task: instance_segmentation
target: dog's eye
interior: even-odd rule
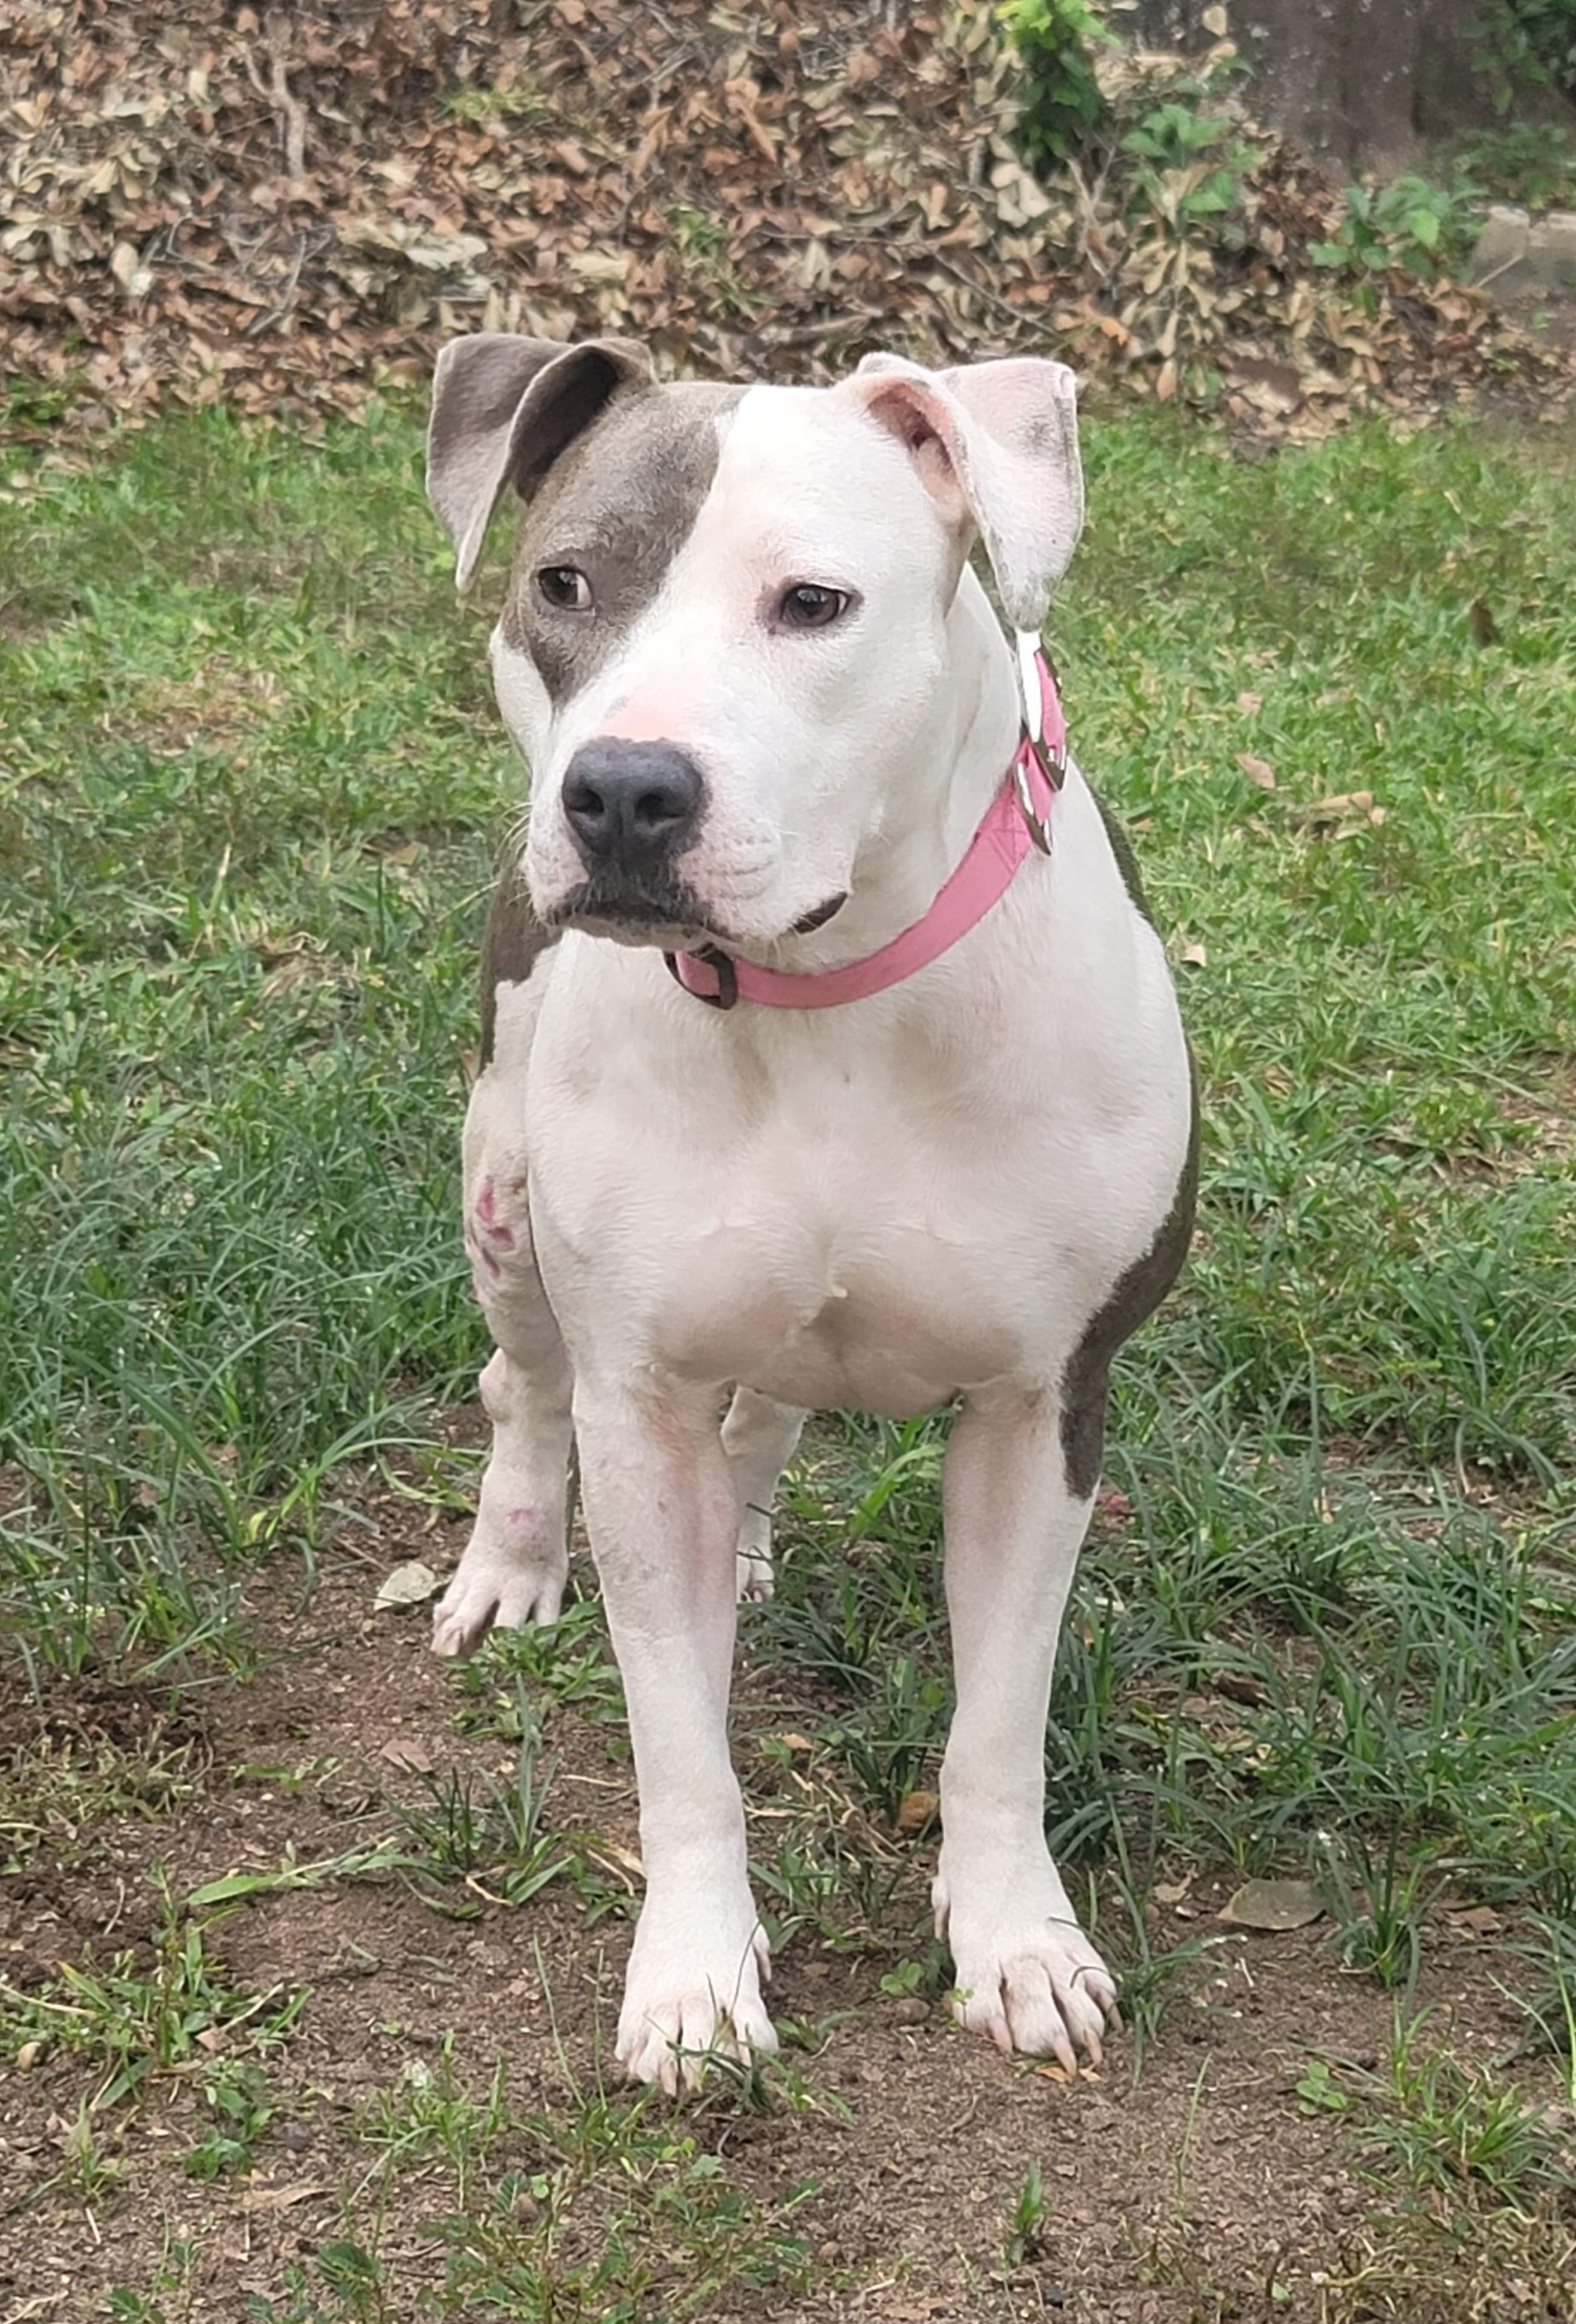
[[[555,566],[542,568],[535,575],[538,590],[546,602],[556,609],[583,612],[592,610],[593,599],[590,586],[585,575],[576,568],[567,566]]]
[[[794,585],[784,593],[778,606],[778,620],[784,628],[803,630],[826,627],[838,619],[850,602],[847,593],[828,586],[809,583]]]

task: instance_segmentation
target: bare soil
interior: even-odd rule
[[[1339,2151],[1340,2126],[1300,2105],[1295,2087],[1312,2052],[1375,2062],[1387,2041],[1391,1997],[1336,1964],[1324,1930],[1250,1938],[1215,1919],[1230,1884],[1202,1879],[1151,1913],[1155,1949],[1213,1935],[1195,1990],[1173,2002],[1135,2073],[1131,2042],[1076,2083],[1005,2058],[952,2028],[939,2002],[881,1993],[883,1960],[792,1939],[779,1957],[771,1996],[779,2019],[835,2020],[819,2053],[797,2061],[807,2086],[848,2111],[697,2112],[695,2133],[743,2190],[770,2203],[807,2181],[818,2190],[797,2218],[826,2281],[812,2297],[732,2293],[709,2315],[907,2319],[1046,2311],[1145,2324],[1195,2319],[1391,2315],[1330,2291],[1360,2271],[1373,2190]],[[97,2076],[63,2050],[0,2075],[0,2318],[102,2316],[112,2287],[150,2285],[172,2236],[200,2246],[200,2285],[182,2317],[237,2318],[248,2293],[276,2295],[283,2269],[345,2229],[344,2199],[369,2175],[354,2125],[370,2098],[451,2038],[456,2078],[479,2091],[502,2060],[516,2102],[546,2109],[607,2073],[628,1921],[588,1916],[566,1884],[514,1911],[459,1889],[469,1920],[447,1918],[396,1877],[265,1896],[217,1924],[208,1942],[234,1980],[253,1989],[281,1980],[310,1988],[297,2033],[268,2065],[277,2110],[249,2174],[202,2183],[183,2174],[182,2157],[206,2128],[189,2078],[155,2078],[104,2135],[121,2180],[97,2195],[60,2187],[63,2142]],[[154,1867],[177,1895],[231,1871],[331,1857],[386,1830],[389,1801],[418,1782],[401,1763],[511,1771],[512,1746],[457,1734],[451,1681],[426,1648],[426,1612],[373,1612],[377,1571],[418,1553],[443,1567],[465,1530],[445,1523],[401,1543],[384,1526],[375,1555],[333,1558],[304,1605],[297,1571],[264,1570],[251,1607],[268,1650],[255,1678],[165,1704],[154,1693],[77,1685],[40,1709],[12,1674],[0,1711],[0,1759],[53,1738],[184,1750],[185,1793],[163,1814],[124,1813],[73,1842],[60,1834],[0,1883],[0,1975],[24,1989],[73,1961],[146,1949],[158,1911]],[[632,1775],[622,1729],[550,1710],[554,1819],[631,1852],[637,1842]],[[1422,1987],[1464,2054],[1504,2052],[1516,2020],[1494,1982],[1510,1968],[1490,1943],[1445,1932]],[[412,2301],[437,2266],[421,2230],[453,2202],[448,2181],[407,2172],[381,2229],[381,2257]],[[742,1646],[739,1728],[785,1731],[794,1674],[754,1661],[748,1629]],[[1048,2208],[1034,2248],[1015,2271],[1003,2265],[1009,2217],[1030,2163],[1039,2163]],[[1552,2284],[1484,2313],[1571,2315]],[[914,1897],[921,1900],[935,1840],[914,1842]]]

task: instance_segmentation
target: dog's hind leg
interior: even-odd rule
[[[526,984],[530,966],[505,954],[505,968],[484,985],[484,1065],[471,1097],[464,1136],[464,1221],[474,1286],[495,1342],[495,1351],[480,1376],[480,1391],[493,1434],[473,1532],[451,1583],[435,1611],[433,1644],[439,1655],[472,1653],[491,1627],[551,1623],[558,1614],[567,1572],[567,1526],[574,1376],[538,1272],[530,1232],[523,1092],[541,984]],[[496,965],[498,906],[487,940]]]
[[[1113,1978],[1081,1929],[1046,1842],[1044,1740],[1053,1668],[1064,1609],[1092,1503],[1093,1478],[1068,1478],[1055,1396],[1004,1391],[969,1400],[954,1425],[944,1469],[945,1572],[956,1680],[956,1711],[940,1774],[944,1838],[934,1893],[938,1931],[945,1930],[954,1960],[959,2022],[991,2035],[1000,2048],[1055,2056],[1072,2077],[1081,2053],[1097,2066],[1116,2002]]]
[[[772,1506],[780,1474],[797,1448],[806,1416],[801,1409],[785,1406],[742,1385],[735,1392],[723,1428],[723,1443],[739,1492],[740,1526],[737,1551],[737,1593],[740,1600],[766,1600],[773,1594]]]

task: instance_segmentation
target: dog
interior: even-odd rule
[[[812,1407],[855,1407],[899,1418],[956,1405],[944,1472],[945,1578],[957,1698],[940,1777],[942,1838],[933,1902],[955,1968],[954,2014],[1007,2051],[1096,2062],[1115,2014],[1114,1979],[1079,1926],[1043,1834],[1043,1745],[1057,1634],[1098,1481],[1111,1355],[1178,1275],[1192,1231],[1198,1136],[1193,1071],[1171,978],[1125,843],[1064,748],[1058,701],[1037,638],[1083,524],[1074,377],[1052,360],[1006,358],[936,371],[880,355],[830,388],[661,383],[644,348],[613,337],[570,346],[483,332],[443,347],[431,399],[427,486],[467,587],[500,500],[525,504],[490,660],[502,718],[530,770],[528,842],[502,872],[484,947],[484,1050],[464,1131],[465,1234],[495,1350],[480,1379],[493,1433],[474,1533],[434,1619],[438,1652],[469,1653],[493,1624],[551,1623],[561,1606],[571,1452],[629,1708],[646,1879],[615,2045],[630,2076],[676,2091],[716,2048],[747,2060],[776,2048],[726,1720],[737,1600],[770,1591],[772,1494]],[[1018,642],[1009,641],[969,558],[977,540]]]

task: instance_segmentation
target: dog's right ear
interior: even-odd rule
[[[474,576],[492,515],[507,484],[527,497],[565,447],[592,422],[620,389],[651,387],[655,376],[647,350],[634,343],[611,338],[572,346],[502,333],[476,333],[450,341],[440,352],[435,374],[427,452],[427,493],[456,550],[456,586],[463,594]]]

